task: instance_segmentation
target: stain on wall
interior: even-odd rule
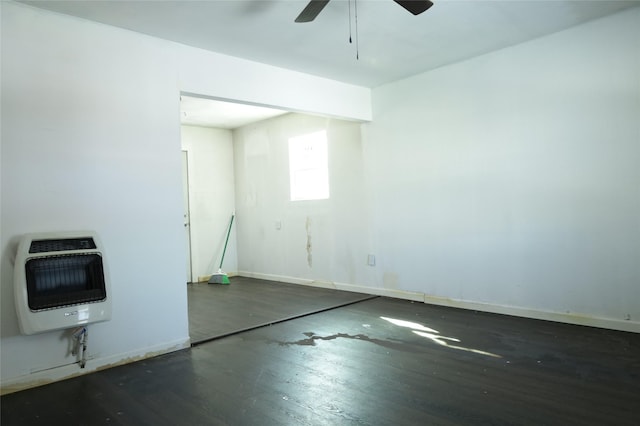
[[[393,289],[399,289],[398,280],[398,275],[394,273],[390,272],[384,272],[383,279],[383,286],[384,288]]]
[[[311,224],[311,218],[307,216],[305,225],[307,238],[306,248],[307,252],[307,262],[309,267],[312,268],[313,266],[312,251],[312,247]]]

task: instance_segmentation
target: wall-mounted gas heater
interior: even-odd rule
[[[90,323],[105,321],[111,319],[111,302],[110,285],[100,240],[95,232],[67,232],[61,233],[28,234],[23,236],[18,247],[14,271],[14,288],[16,308],[21,332],[28,335],[46,331],[78,327]]]

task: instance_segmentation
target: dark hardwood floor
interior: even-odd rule
[[[2,425],[247,425],[639,425],[640,416],[640,335],[441,307],[381,297],[229,336],[186,350],[1,397]]]
[[[199,283],[187,284],[189,312],[189,332],[192,343],[198,343],[258,327],[342,306],[375,297],[370,295],[343,291],[242,277],[231,277],[229,285]]]

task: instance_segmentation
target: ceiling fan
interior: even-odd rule
[[[294,21],[299,23],[303,22],[311,22],[317,17],[330,0],[311,0]],[[428,0],[392,0],[414,15],[420,14],[430,8],[434,4]]]

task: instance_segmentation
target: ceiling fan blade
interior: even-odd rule
[[[311,0],[294,21],[299,23],[303,22],[310,22],[314,20],[327,4],[331,0]]]
[[[434,4],[428,0],[393,0],[414,15],[418,15],[430,8]]]

